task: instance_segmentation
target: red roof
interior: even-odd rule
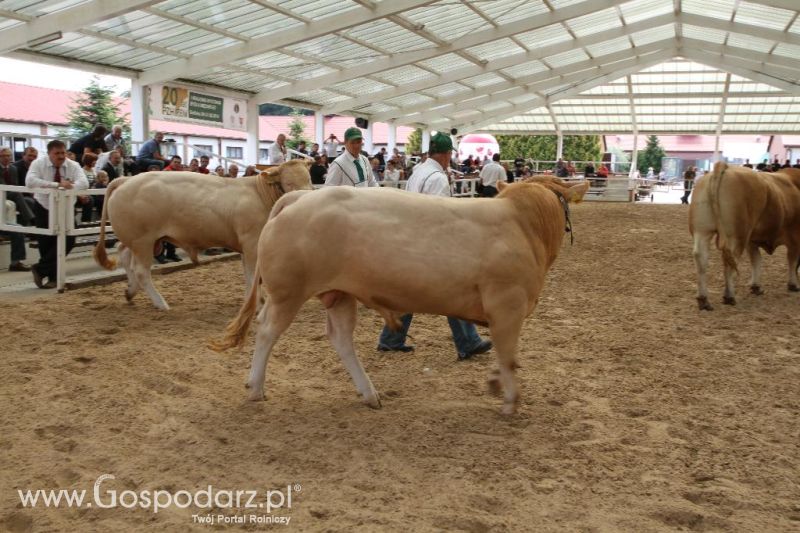
[[[0,102],[12,104],[0,106],[0,121],[62,125],[67,123],[66,116],[75,99],[79,96],[80,92],[30,86],[4,82],[0,82]],[[152,129],[175,135],[181,135],[235,139],[246,139],[244,132],[209,126],[156,120],[151,120],[150,124]],[[274,141],[279,133],[289,134],[289,124],[293,117],[285,116],[259,116],[259,138],[264,141]],[[325,117],[324,138],[333,133],[342,141],[346,129],[354,125],[353,117],[337,116]],[[388,144],[388,125],[384,123],[375,123],[373,130],[373,144]],[[304,116],[303,120],[306,125],[304,135],[312,140],[315,135],[315,116]],[[398,144],[405,144],[413,128],[398,126],[396,140]],[[119,98],[118,103],[122,113],[130,113],[130,100]]]

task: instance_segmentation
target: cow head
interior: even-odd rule
[[[313,190],[309,171],[310,163],[304,159],[296,159],[284,163],[276,167],[271,168],[261,173],[261,177],[269,184],[281,188],[283,193],[299,190]]]

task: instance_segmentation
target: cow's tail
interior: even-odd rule
[[[713,171],[707,177],[708,181],[706,187],[708,199],[717,233],[717,246],[721,251],[724,264],[738,273],[736,258],[736,251],[731,249],[724,221],[722,220],[720,198],[720,194],[723,176],[728,167],[726,162],[720,161],[714,165]]]
[[[108,185],[103,205],[100,223],[100,230],[99,239],[93,251],[93,257],[98,265],[108,270],[114,270],[116,267],[116,260],[110,259],[107,254],[105,246],[106,228],[106,223],[108,219],[108,207],[111,196],[114,190],[126,181],[126,177],[121,177],[114,180]]]
[[[244,343],[248,331],[257,309],[261,279],[258,261],[256,263],[253,282],[237,315],[227,326],[223,338],[217,341],[211,341],[208,346],[213,350],[219,352],[235,347],[240,348]]]

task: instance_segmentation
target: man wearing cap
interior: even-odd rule
[[[345,151],[330,164],[325,182],[325,186],[337,186],[341,185],[359,187],[375,187],[379,186],[373,175],[369,159],[361,153],[363,142],[362,131],[354,126],[345,131]]]
[[[431,138],[429,149],[429,156],[426,161],[417,165],[407,183],[406,191],[416,193],[447,197],[451,196],[450,182],[446,170],[449,166],[453,148],[451,137],[440,132]],[[476,355],[489,351],[492,347],[492,341],[481,339],[473,323],[454,318],[447,317],[459,360],[469,359]],[[404,344],[413,315],[407,314],[401,317],[402,326],[399,331],[393,332],[386,325],[381,333],[378,345],[378,351],[393,351],[410,352],[415,348]]]

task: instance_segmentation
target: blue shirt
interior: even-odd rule
[[[141,147],[137,156],[137,159],[155,159],[154,154],[160,154],[159,143],[152,138],[144,143]]]

